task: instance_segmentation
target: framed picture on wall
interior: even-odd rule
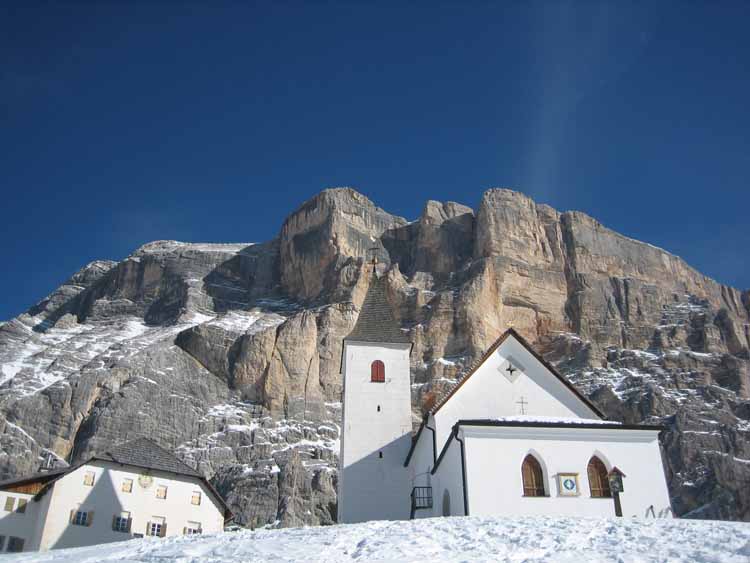
[[[578,473],[557,473],[558,487],[558,496],[576,496],[580,495]]]

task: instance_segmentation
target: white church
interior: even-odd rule
[[[386,280],[374,272],[354,330],[343,340],[342,363],[344,394],[338,505],[339,523],[464,515],[548,515],[602,517],[672,517],[659,443],[660,426],[628,425],[611,421],[535,351],[515,330],[509,328],[431,409],[414,437],[412,431],[410,360],[411,342],[395,321],[386,296]]]

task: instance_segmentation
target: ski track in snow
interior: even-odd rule
[[[606,562],[747,562],[750,558],[750,527],[747,523],[689,520],[588,519],[529,517],[507,518],[455,517],[399,522],[384,521],[325,527],[229,532],[212,535],[161,539],[150,538],[96,546],[8,557],[8,561],[71,563],[150,563],[287,562],[296,561],[329,562],[358,561],[443,562],[536,561],[565,563]]]

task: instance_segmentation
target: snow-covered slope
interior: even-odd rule
[[[406,522],[375,522],[327,527],[231,532],[210,536],[136,540],[100,546],[17,556],[13,561],[70,563],[129,562],[157,563],[179,562],[183,563],[321,561],[329,562],[350,561],[472,561],[543,561],[566,562],[635,561],[744,562],[750,560],[750,526],[746,524],[710,521],[546,518],[535,517],[509,519],[469,517],[465,518],[439,518]]]

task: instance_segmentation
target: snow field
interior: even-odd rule
[[[540,561],[574,563],[618,561],[623,563],[648,562],[750,562],[750,524],[713,521],[661,519],[657,520],[549,518],[533,517],[502,518],[462,517],[395,522],[384,521],[326,527],[230,532],[208,536],[178,537],[163,539],[152,538],[90,547],[8,557],[7,561],[71,563],[149,563],[286,562],[295,561],[328,562],[358,561],[439,562]]]

